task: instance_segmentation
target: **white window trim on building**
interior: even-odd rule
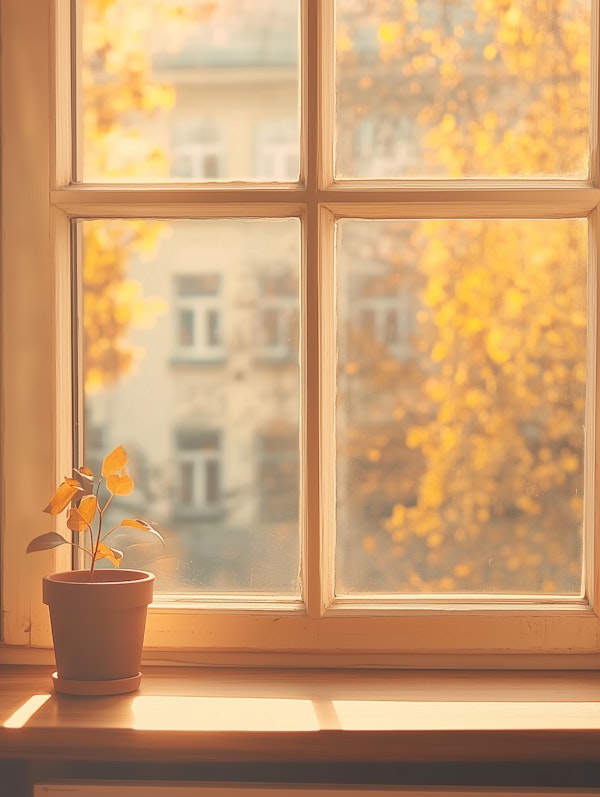
[[[298,144],[297,146],[298,137],[293,120],[281,119],[273,119],[262,122],[255,131],[256,165],[255,172],[259,180],[270,180],[283,182],[297,179],[293,172],[297,174]]]
[[[297,296],[270,296],[261,298],[260,303],[260,320],[264,326],[268,323],[275,325],[273,340],[268,340],[263,328],[259,332],[259,358],[268,361],[284,361],[296,356],[296,341],[292,337],[293,326],[297,321]],[[271,322],[267,321],[267,314],[272,314]]]
[[[189,474],[189,482],[181,475],[179,480],[183,491],[187,486],[190,495],[181,495],[175,505],[175,511],[182,517],[211,517],[220,511],[222,462],[221,433],[215,430],[203,431],[181,429],[176,432],[175,458],[176,462],[176,473],[181,473],[184,468]]]
[[[2,186],[2,471],[3,477],[1,575],[3,616],[1,660],[27,661],[26,649],[51,645],[47,611],[41,600],[41,578],[46,572],[70,567],[69,556],[63,548],[29,557],[24,553],[28,539],[46,529],[40,509],[72,462],[71,219],[106,217],[300,217],[304,226],[302,371],[304,375],[302,441],[303,600],[247,599],[214,596],[201,603],[155,605],[150,611],[146,639],[148,653],[172,650],[181,658],[196,643],[195,660],[294,662],[416,666],[547,667],[589,667],[599,665],[600,619],[597,606],[600,578],[593,492],[596,470],[595,330],[597,253],[599,248],[600,156],[598,137],[598,42],[594,44],[593,68],[592,177],[590,181],[518,181],[410,182],[379,187],[374,182],[336,184],[333,178],[333,125],[326,113],[319,127],[321,86],[333,85],[333,63],[311,43],[328,40],[334,28],[331,0],[306,0],[301,4],[304,37],[302,94],[304,106],[302,150],[306,165],[299,185],[198,187],[84,186],[71,182],[70,0],[4,0],[1,6]],[[335,339],[333,245],[336,218],[435,218],[456,217],[587,217],[590,222],[590,278],[593,321],[590,325],[590,387],[588,423],[585,590],[580,597],[531,600],[517,596],[496,602],[472,596],[353,601],[336,599],[333,593]],[[599,30],[600,10],[593,3],[593,30]]]
[[[411,320],[409,314],[411,306],[410,296],[399,292],[395,295],[387,296],[374,296],[362,298],[356,302],[356,309],[358,318],[363,320],[376,341],[386,346],[390,356],[398,360],[406,360],[415,355],[410,342]],[[393,323],[394,334],[390,335],[387,326],[391,319]]]
[[[222,126],[204,123],[200,120],[194,119],[183,119],[173,132],[174,138],[172,164],[177,164],[180,159],[187,165],[186,174],[173,174],[172,176],[185,180],[210,180],[222,178],[226,171],[226,137]],[[180,164],[174,171],[182,171]]]
[[[221,291],[219,278],[215,274],[215,280],[219,281],[219,286],[213,292],[181,293],[175,287],[175,294],[173,302],[177,327],[174,337],[174,360],[179,361],[204,362],[209,363],[223,360],[226,355],[226,349],[223,339],[223,299]],[[185,344],[181,339],[180,318],[183,313],[190,314],[192,321],[190,342]]]

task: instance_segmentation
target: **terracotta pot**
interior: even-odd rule
[[[71,694],[96,695],[130,692],[138,688],[141,680],[140,666],[147,610],[153,594],[154,575],[138,570],[102,569],[94,572],[92,582],[86,570],[60,572],[43,578],[43,601],[49,607],[57,671],[53,676],[54,686],[57,691]]]

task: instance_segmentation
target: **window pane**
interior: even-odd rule
[[[124,566],[149,568],[157,574],[157,592],[186,592],[273,593],[297,596],[299,589],[299,334],[285,340],[291,356],[264,359],[264,285],[285,285],[285,304],[299,318],[300,225],[297,219],[281,220],[216,220],[188,221],[98,220],[81,222],[83,291],[84,461],[97,465],[111,448],[121,443],[128,450],[135,487],[131,497],[115,500],[110,511],[115,522],[127,515],[155,522],[166,538],[166,549],[134,531],[113,535],[114,546],[125,552]]]
[[[152,180],[169,181],[228,181],[232,180],[295,181],[299,175],[298,0],[77,0],[81,21],[81,58],[78,113],[81,138],[79,177],[86,181]]]
[[[495,176],[587,176],[589,156],[588,134],[591,0],[523,0],[519,2],[479,2],[475,0],[393,0],[387,2],[356,0],[336,0],[336,176],[340,178],[460,177]]]
[[[587,223],[582,220],[522,221],[381,221],[347,220],[338,224],[337,259],[339,346],[337,413],[337,593],[579,593],[581,582],[587,317],[586,286]],[[395,334],[388,338],[390,313],[396,313]]]

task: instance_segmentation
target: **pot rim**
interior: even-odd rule
[[[102,607],[103,611],[108,609],[123,610],[128,607],[147,607],[152,601],[155,575],[146,571],[132,570],[115,570],[97,571],[106,574],[101,581],[89,581],[89,570],[65,571],[47,575],[42,580],[42,598],[44,603],[52,609],[59,610],[62,605],[70,614],[85,613]]]
[[[155,580],[155,575],[148,571],[133,569],[116,569],[94,569],[93,580],[89,580],[89,570],[85,569],[62,571],[45,575],[42,580],[63,585],[71,585],[75,587],[88,587],[110,585],[141,584]]]

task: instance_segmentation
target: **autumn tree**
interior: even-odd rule
[[[211,14],[215,4],[207,0],[86,0],[82,2],[80,78],[79,82],[81,143],[80,177],[87,182],[142,182],[166,180],[169,175],[169,155],[152,134],[152,118],[172,108],[175,102],[175,88],[156,80],[152,67],[152,48],[159,36],[162,45],[177,49],[186,24]],[[138,220],[107,224],[100,219],[83,223],[83,321],[86,389],[94,389],[111,383],[128,371],[139,354],[126,340],[129,327],[141,321],[148,323],[164,310],[164,303],[156,297],[146,297],[140,284],[127,277],[128,261],[135,254],[152,254],[164,230],[164,225]]]
[[[418,295],[413,336],[414,357],[398,362],[365,329],[351,329],[343,390],[363,391],[371,418],[359,421],[349,433],[347,454],[359,469],[349,500],[353,517],[362,517],[362,564],[356,577],[359,588],[411,592],[578,592],[580,583],[586,328],[586,229],[583,220],[501,221],[450,220],[388,223],[371,248],[390,250],[388,279],[409,275]],[[344,88],[362,97],[352,112],[365,115],[376,107],[393,114],[398,102],[414,110],[418,127],[406,173],[456,177],[586,176],[588,151],[589,3],[563,0],[527,3],[474,1],[469,9],[457,2],[367,3],[376,34],[378,60],[365,77],[355,45],[365,21],[350,12],[341,25],[341,55],[358,79]],[[405,78],[401,86],[374,81],[373,76],[396,60]],[[387,421],[372,421],[385,405]]]

